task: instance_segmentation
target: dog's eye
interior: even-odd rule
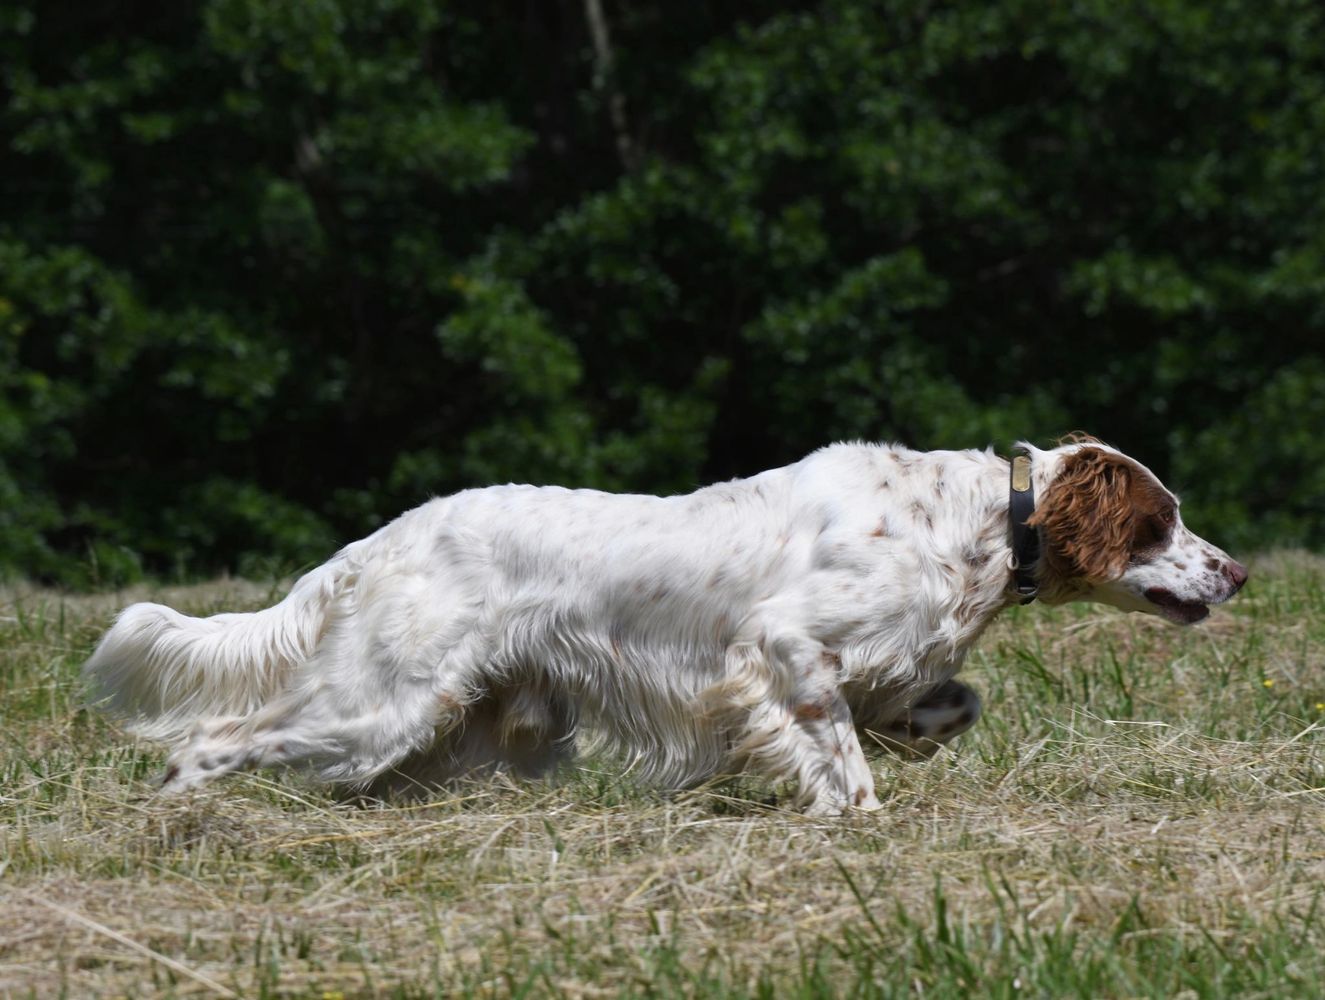
[[[1137,521],[1133,532],[1132,549],[1134,553],[1142,552],[1161,544],[1171,533],[1175,515],[1173,510],[1166,508],[1149,515],[1140,517]]]

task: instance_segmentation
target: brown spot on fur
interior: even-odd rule
[[[916,500],[911,503],[910,508],[913,517],[917,520],[923,519],[929,528],[933,528],[933,522],[932,511],[922,501]]]
[[[821,660],[824,666],[829,668],[836,669],[840,667],[841,663],[841,657],[839,653],[835,651],[825,649],[821,651]]]
[[[859,787],[854,794],[854,804],[858,807],[863,803],[866,798],[868,793],[864,787]]]
[[[1218,560],[1212,557],[1206,560],[1206,568],[1212,571],[1218,571],[1220,568],[1220,564]]]
[[[1187,568],[1187,564],[1179,561],[1174,561],[1174,568],[1180,571],[1185,571]]]
[[[870,533],[870,537],[877,538],[894,537],[894,533],[890,528],[887,517],[880,517],[878,525]]]
[[[816,703],[805,703],[795,707],[794,712],[794,718],[800,722],[824,719],[827,715],[827,709],[822,704]]]

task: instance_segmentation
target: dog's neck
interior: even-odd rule
[[[951,536],[949,544],[934,552],[939,573],[959,576],[959,585],[944,589],[956,598],[949,606],[939,609],[939,631],[948,654],[957,662],[1003,609],[1023,603],[1016,587],[1013,546],[1009,526],[1009,461],[991,454],[971,483],[974,495],[960,501],[965,507],[979,512],[975,519]],[[1035,489],[1044,490],[1048,484],[1041,476],[1033,474]]]

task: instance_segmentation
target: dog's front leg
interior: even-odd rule
[[[837,814],[849,809],[871,810],[880,808],[873,782],[837,673],[836,658],[817,644],[807,641],[768,643],[745,662],[748,671],[763,673],[764,682],[754,687],[755,695],[746,701],[746,726],[737,750],[757,769],[774,778],[794,777],[799,785],[795,804],[809,814]]]
[[[839,690],[829,696],[797,703],[792,710],[792,727],[805,737],[804,743],[809,752],[797,751],[798,794],[796,804],[810,814],[838,814],[850,808],[872,811],[881,807],[875,793],[873,778],[858,738],[849,707]]]

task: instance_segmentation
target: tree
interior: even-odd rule
[[[1176,0],[1166,4],[827,1],[698,5],[432,0],[234,0],[134,6],[0,0],[0,130],[6,149],[0,193],[0,568],[72,583],[108,582],[140,572],[271,571],[314,559],[427,495],[506,478],[665,492],[787,461],[838,437],[899,438],[920,447],[1002,445],[1084,427],[1128,449],[1185,490],[1187,519],[1226,545],[1325,542],[1325,483],[1325,443],[1304,430],[1325,385],[1318,347],[1325,311],[1321,207],[1325,36],[1315,3]]]

